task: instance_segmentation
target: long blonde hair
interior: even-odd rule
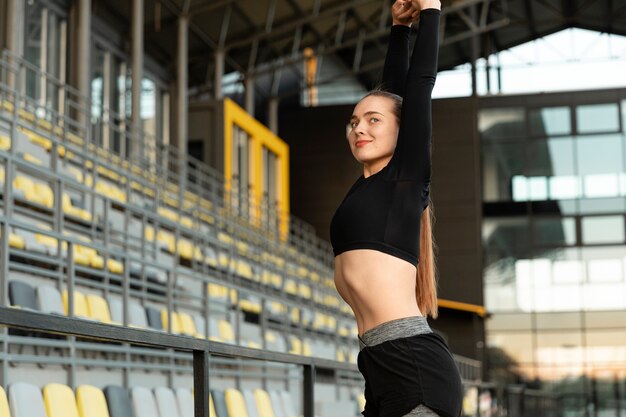
[[[429,204],[423,212],[421,217],[420,228],[420,251],[419,260],[417,268],[416,289],[416,297],[419,309],[424,316],[430,315],[434,319],[438,317],[437,289],[438,275],[435,252],[437,248],[433,232],[433,226],[435,222],[435,218],[432,206],[432,200],[429,199]]]
[[[416,281],[416,298],[419,309],[424,316],[430,315],[433,318],[438,318],[438,313],[437,292],[438,272],[436,262],[436,254],[437,246],[434,238],[433,229],[435,218],[432,205],[432,201],[429,195],[429,204],[423,212],[420,221],[420,250]],[[366,94],[361,100],[369,96],[376,96],[385,97],[393,101],[393,112],[399,125],[403,98],[396,94],[383,90],[380,85]]]

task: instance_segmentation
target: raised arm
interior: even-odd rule
[[[426,185],[430,182],[431,166],[431,146],[432,124],[431,95],[436,80],[438,59],[440,10],[435,8],[421,9],[417,36],[405,82],[403,102],[397,144],[391,162],[394,176],[399,179],[414,180]]]
[[[391,26],[387,51],[383,71],[383,88],[390,92],[398,95],[404,97],[405,82],[409,66],[409,44],[411,28],[405,25],[397,24]]]

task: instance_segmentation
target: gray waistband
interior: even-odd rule
[[[417,334],[430,333],[433,331],[428,324],[426,317],[422,316],[409,316],[384,322],[366,331],[362,336],[358,335],[360,350],[367,346],[373,346],[393,339],[412,336]]]

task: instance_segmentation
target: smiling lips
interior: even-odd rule
[[[366,145],[368,143],[372,141],[358,140],[360,141],[355,142],[355,146],[357,147],[361,147]]]

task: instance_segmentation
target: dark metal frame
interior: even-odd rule
[[[145,330],[105,324],[81,319],[62,317],[0,306],[0,325],[34,331],[82,337],[105,341],[123,342],[159,348],[193,352],[194,398],[195,417],[209,417],[209,367],[211,355],[215,355],[267,361],[303,366],[303,417],[314,417],[314,383],[317,369],[335,371],[339,370],[352,371],[356,370],[354,365],[320,358],[262,350],[155,331]]]

